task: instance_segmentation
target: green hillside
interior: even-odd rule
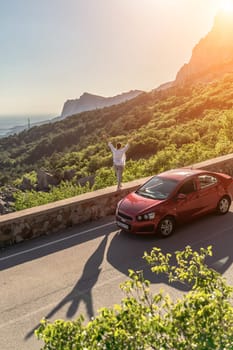
[[[64,171],[74,169],[75,176],[70,184],[62,182],[63,189],[69,187],[68,196],[74,194],[115,184],[115,178],[111,167],[112,163],[111,153],[107,145],[108,140],[114,142],[130,143],[130,147],[127,153],[127,164],[124,174],[124,181],[151,175],[166,169],[187,165],[221,155],[233,152],[233,74],[228,74],[220,80],[206,84],[190,85],[142,94],[136,98],[119,105],[75,115],[58,122],[35,127],[16,135],[0,139],[0,159],[1,173],[0,184],[19,183],[19,179],[24,175],[43,168],[57,176],[61,182],[64,177]],[[91,175],[95,175],[95,183],[93,188],[84,188],[75,192],[75,188],[79,179]],[[59,199],[59,193],[55,199]]]

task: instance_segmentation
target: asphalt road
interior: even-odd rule
[[[115,225],[113,217],[108,217],[103,220],[86,224],[55,235],[42,237],[30,241],[24,242],[0,251],[0,350],[29,350],[40,349],[43,344],[34,337],[34,332],[43,316],[51,320],[60,319],[73,319],[82,313],[88,321],[103,306],[111,307],[114,303],[119,303],[123,296],[119,284],[127,279],[129,268],[138,269],[143,269],[146,277],[152,281],[152,291],[158,291],[162,286],[174,299],[186,291],[178,285],[169,286],[165,278],[153,276],[142,258],[144,251],[149,251],[155,246],[162,248],[163,252],[172,252],[183,249],[186,245],[190,245],[195,249],[212,245],[214,254],[208,263],[226,277],[229,284],[233,285],[233,268],[232,264],[233,256],[233,206],[230,212],[224,216],[210,215],[185,226],[179,227],[172,237],[163,239],[153,236],[144,237],[131,235],[120,232]]]

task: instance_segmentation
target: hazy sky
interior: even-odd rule
[[[223,0],[36,0],[0,0],[0,115],[19,115],[50,114],[54,116],[60,115],[64,102],[68,99],[80,98],[84,91],[106,97],[113,96],[134,89],[149,91],[163,83],[175,79],[176,73],[183,64],[188,62],[191,56],[192,49],[211,29],[216,13]]]

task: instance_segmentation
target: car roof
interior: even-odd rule
[[[185,168],[177,168],[179,169],[174,169],[163,172],[157,175],[159,176],[174,179],[181,181],[180,180],[187,178],[191,176],[200,174],[205,173],[211,173],[209,172],[201,169]]]

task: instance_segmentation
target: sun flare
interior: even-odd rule
[[[220,7],[224,12],[229,13],[233,12],[233,0],[222,0],[220,4]]]

